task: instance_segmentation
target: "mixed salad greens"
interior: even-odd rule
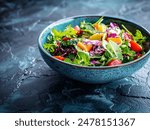
[[[59,31],[54,28],[51,33],[52,34],[47,37],[47,40],[45,44],[44,43],[44,48],[53,56],[58,59],[72,64],[75,64],[83,66],[112,66],[122,64],[136,59],[142,56],[145,52],[144,53],[143,43],[146,42],[146,37],[142,35],[141,31],[137,29],[135,34],[133,34],[123,25],[119,25],[116,23],[111,22],[108,26],[101,22],[103,21],[103,17],[101,17],[96,23],[92,23],[86,22],[84,21],[80,23],[80,26],[76,25],[75,27],[68,25],[64,31]]]

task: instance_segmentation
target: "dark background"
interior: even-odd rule
[[[150,0],[77,0],[37,0],[36,2],[32,0],[18,0],[16,1],[8,0],[6,1],[0,1],[0,112],[150,112],[150,59],[148,62],[143,68],[131,76],[124,79],[107,84],[99,85],[93,85],[85,84],[70,80],[58,74],[46,65],[40,55],[37,45],[37,39],[41,31],[48,25],[57,20],[71,16],[87,14],[93,14],[115,16],[128,19],[132,21],[136,22],[150,30]]]

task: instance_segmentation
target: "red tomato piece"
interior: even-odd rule
[[[141,45],[140,45],[134,41],[132,39],[130,42],[130,47],[133,51],[138,52],[142,51],[142,49]]]
[[[61,56],[53,56],[56,58],[63,61],[65,58]]]
[[[67,41],[71,39],[72,38],[64,37],[62,39],[63,41]]]
[[[115,59],[111,60],[110,62],[108,62],[107,66],[113,66],[122,64],[122,61],[121,61],[117,59]]]

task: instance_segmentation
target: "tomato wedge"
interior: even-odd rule
[[[121,61],[117,59],[115,59],[111,60],[110,62],[108,62],[107,66],[113,66],[122,64],[122,61]]]
[[[140,45],[134,41],[132,39],[130,42],[130,47],[133,51],[138,52],[142,51],[142,49],[141,45]]]
[[[65,58],[61,56],[53,56],[56,58],[63,61],[64,59],[65,61]]]
[[[64,37],[62,39],[63,41],[67,41],[71,39],[72,38]]]

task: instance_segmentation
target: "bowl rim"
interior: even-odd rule
[[[102,15],[76,15],[78,16],[74,16],[61,19],[54,22],[44,28],[40,34],[38,38],[38,45],[41,50],[48,56],[53,60],[57,60],[55,61],[68,65],[80,68],[95,69],[107,69],[121,67],[133,64],[140,61],[146,57],[150,54],[150,49],[141,57],[135,60],[125,63],[121,64],[122,65],[108,66],[83,66],[75,64],[67,63],[69,62],[62,61],[56,58],[49,53],[45,50],[40,39],[41,39],[46,30],[48,30],[48,29],[53,27],[54,26],[58,25],[63,22],[66,22],[72,19],[74,19],[86,17],[102,17]],[[135,25],[136,26],[140,27],[141,28],[150,36],[150,32],[144,27],[134,22],[123,18],[115,17],[104,15],[103,14],[104,19],[105,17],[107,18],[119,20],[126,22],[128,22]]]

